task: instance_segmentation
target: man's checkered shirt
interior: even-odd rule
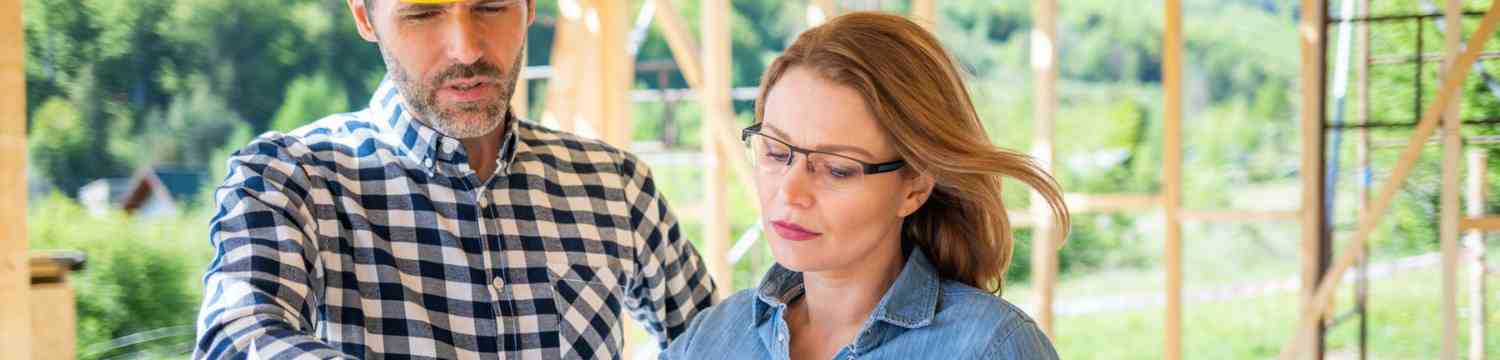
[[[711,305],[714,284],[654,184],[647,166],[631,155],[598,142],[546,129],[511,116],[494,177],[483,185],[469,165],[461,143],[413,120],[392,81],[383,82],[364,111],[331,116],[287,134],[267,133],[230,157],[227,177],[215,193],[218,209],[210,224],[210,240],[216,252],[204,278],[205,294],[198,321],[195,358],[300,358],[531,359],[614,358],[622,356],[624,309],[640,321],[662,346],[685,329],[694,314]]]

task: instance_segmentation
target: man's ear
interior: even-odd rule
[[[364,0],[346,0],[346,3],[351,12],[357,29],[361,37],[365,40],[371,42],[377,42],[377,38],[370,14],[374,9],[366,9]]]
[[[921,208],[930,197],[935,187],[935,180],[931,175],[921,174],[914,177],[907,179],[905,187],[902,192],[903,196],[900,208],[899,215],[903,217],[909,216]]]

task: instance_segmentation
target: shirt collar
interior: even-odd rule
[[[870,318],[855,344],[855,348],[866,349],[874,345],[869,341],[878,341],[878,336],[866,336],[875,320],[906,329],[920,328],[930,325],[936,313],[941,289],[941,280],[934,266],[921,250],[913,248],[909,251],[903,269],[871,313]],[[787,302],[802,294],[803,274],[775,264],[767,273],[757,289],[752,312],[753,326],[758,326],[772,320],[778,309],[784,308]]]
[[[410,156],[430,171],[435,172],[440,164],[449,164],[468,170],[468,157],[459,139],[445,135],[416,119],[414,113],[409,110],[404,97],[397,88],[397,84],[388,76],[380,82],[370,101],[368,113],[370,122],[380,128],[380,132],[388,142],[396,145],[406,156]],[[501,153],[497,159],[500,171],[507,170],[517,151],[517,134],[519,118],[507,113],[505,139],[501,147]]]

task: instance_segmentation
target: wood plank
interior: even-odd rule
[[[1163,197],[1155,194],[1096,194],[1064,193],[1064,199],[1071,213],[1110,212],[1141,212],[1154,210],[1162,205]]]
[[[724,166],[727,145],[717,139],[724,126],[703,126],[701,131],[705,163],[703,168],[705,189],[703,207],[706,212],[703,218],[705,261],[711,275],[719,285],[718,294],[721,298],[733,289],[732,270],[727,260],[730,238],[727,208],[729,203],[728,199],[727,176]],[[730,68],[731,44],[729,21],[729,0],[702,0],[700,10],[703,45],[703,95],[700,99],[704,110],[705,123],[727,124],[733,121],[729,93],[731,87]]]
[[[1500,216],[1479,216],[1475,217],[1467,217],[1460,220],[1459,225],[1461,229],[1466,230],[1489,232],[1495,232],[1500,231]]]
[[[31,354],[31,315],[28,294],[30,284],[28,246],[26,227],[26,152],[25,122],[24,43],[20,0],[0,0],[0,54],[0,202],[5,204],[0,210],[0,233],[0,330],[6,334],[0,337],[0,348],[9,354]]]
[[[584,57],[584,50],[580,38],[584,36],[582,26],[583,9],[579,6],[570,7],[561,6],[556,23],[553,44],[551,51],[551,75],[548,79],[547,91],[542,119],[542,123],[554,126],[563,131],[572,132],[576,130],[576,103],[579,96],[576,80],[582,70],[580,63]]]
[[[1478,28],[1470,37],[1457,61],[1445,65],[1445,73],[1453,76],[1445,76],[1434,100],[1426,110],[1411,136],[1407,147],[1402,152],[1390,177],[1381,187],[1375,202],[1367,216],[1362,216],[1351,239],[1347,242],[1329,271],[1318,284],[1313,303],[1320,303],[1331,297],[1342,276],[1358,257],[1363,246],[1394,199],[1396,193],[1409,175],[1420,155],[1423,143],[1434,131],[1442,114],[1452,102],[1455,94],[1461,90],[1462,80],[1469,74],[1470,68],[1493,33],[1500,18],[1500,2],[1492,2]],[[1321,307],[1304,308],[1295,332],[1283,347],[1279,358],[1286,360],[1295,358],[1306,350],[1302,340],[1311,335],[1318,324],[1315,320],[1329,309]],[[1304,0],[1308,2],[1317,2],[1313,0]]]
[[[1031,51],[1031,61],[1033,81],[1033,139],[1031,155],[1036,158],[1043,170],[1053,174],[1055,159],[1054,149],[1055,117],[1057,105],[1056,84],[1059,73],[1055,63],[1057,33],[1056,18],[1057,0],[1034,0]],[[1036,297],[1036,313],[1032,314],[1041,329],[1050,336],[1056,337],[1053,306],[1058,269],[1058,248],[1062,241],[1061,232],[1052,221],[1037,221],[1033,223],[1032,248],[1032,281]],[[1039,193],[1032,191],[1030,198],[1031,211],[1034,219],[1049,219],[1051,212],[1046,201]]]
[[[1461,92],[1455,92],[1442,115],[1443,126],[1442,139],[1443,144],[1441,177],[1439,224],[1442,280],[1440,353],[1439,358],[1446,360],[1455,360],[1457,352],[1457,274],[1460,230],[1458,224],[1461,215],[1460,202],[1460,177],[1462,153],[1461,124]],[[1447,57],[1445,63],[1451,64],[1459,53],[1462,30],[1462,5],[1460,0],[1446,0],[1444,22],[1446,30],[1444,46]],[[1455,76],[1459,74],[1443,73],[1444,77]]]
[[[1163,43],[1163,78],[1164,96],[1163,187],[1164,231],[1165,235],[1164,254],[1165,290],[1166,306],[1164,310],[1164,358],[1170,360],[1181,360],[1182,316],[1182,243],[1181,237],[1182,159],[1182,87],[1183,49],[1181,4],[1179,0],[1165,0],[1165,25]]]
[[[510,102],[510,110],[513,115],[522,118],[529,118],[529,114],[530,110],[529,105],[530,98],[529,83],[528,79],[519,76],[516,80],[516,87]],[[523,48],[523,53],[521,56],[521,62],[515,65],[524,69],[526,65],[527,54],[529,48]]]
[[[1322,156],[1324,145],[1322,134],[1324,85],[1325,13],[1325,3],[1320,0],[1302,0],[1302,16],[1299,25],[1301,56],[1300,81],[1302,92],[1300,117],[1302,158],[1300,163],[1301,183],[1301,224],[1299,254],[1301,310],[1305,314],[1324,302],[1312,302],[1319,277],[1320,246],[1323,232],[1322,223],[1323,171]],[[1298,346],[1314,349],[1315,355],[1303,358],[1321,358],[1321,331],[1312,331],[1298,338]],[[1318,317],[1304,321],[1319,324]]]
[[[1485,279],[1488,272],[1486,260],[1485,232],[1477,230],[1469,230],[1466,236],[1465,246],[1470,253],[1469,306],[1469,360],[1482,360],[1486,358],[1485,349],[1486,330],[1487,312],[1487,293]],[[1466,191],[1466,215],[1470,218],[1482,217],[1485,211],[1485,189],[1487,169],[1487,155],[1484,150],[1472,149],[1468,151],[1468,179]]]
[[[1180,220],[1188,222],[1221,223],[1250,223],[1273,222],[1295,222],[1300,220],[1300,213],[1296,211],[1260,211],[1238,210],[1183,210],[1180,215]]]
[[[629,2],[616,0],[594,0],[598,18],[598,43],[594,48],[599,54],[599,77],[596,84],[600,92],[597,120],[601,139],[621,149],[629,149],[631,145],[632,113],[632,103],[630,97],[630,91],[634,84],[634,56],[630,53],[628,37],[632,26],[632,13],[629,8]]]
[[[936,31],[939,20],[939,15],[937,12],[936,0],[912,0],[911,18],[916,22],[931,31]]]
[[[62,282],[32,285],[28,297],[32,311],[30,325],[32,335],[32,360],[53,360],[74,359],[76,346],[76,314],[75,293],[70,282]]]
[[[660,25],[673,56],[684,78],[695,91],[700,94],[706,93],[702,79],[703,68],[699,59],[701,54],[679,11],[673,0],[656,0],[655,22]],[[715,109],[705,108],[705,127],[712,131],[716,142],[726,145],[716,148],[736,175],[744,189],[752,199],[757,198],[753,177],[748,161],[743,155],[742,146],[738,137],[738,129],[731,123],[734,118],[731,106],[718,109],[729,113],[718,116],[706,116],[707,112]],[[759,203],[751,200],[750,205],[755,212],[759,213]],[[699,97],[700,102],[705,100]]]

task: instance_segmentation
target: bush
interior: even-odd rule
[[[108,347],[111,340],[151,330],[193,325],[201,290],[199,279],[211,252],[206,242],[206,219],[199,213],[160,219],[133,219],[117,213],[102,217],[93,216],[67,197],[55,193],[31,206],[28,227],[32,250],[65,249],[83,251],[86,255],[86,268],[72,276],[72,282],[77,295],[78,353],[86,357]],[[192,342],[190,333],[159,341],[161,347],[176,348]]]

